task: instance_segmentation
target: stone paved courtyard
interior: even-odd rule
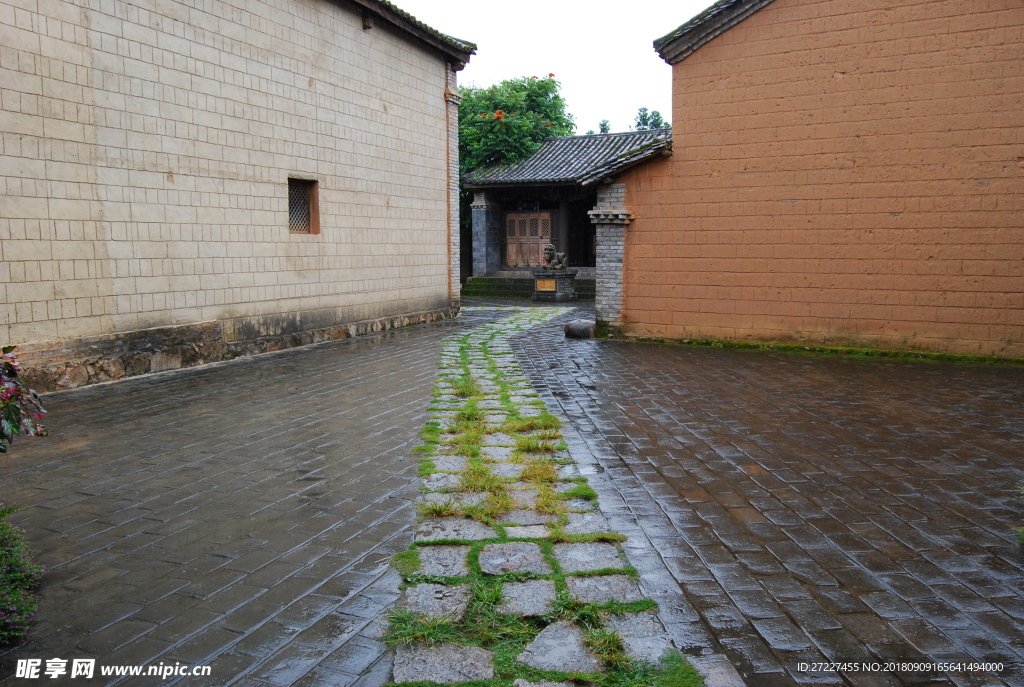
[[[1024,482],[1024,369],[1018,367],[869,359],[564,339],[558,321],[512,342],[537,390],[577,433],[569,445],[575,457],[589,453],[623,502],[611,525],[636,540],[645,534],[657,555],[632,558],[648,587],[666,590],[661,609],[671,619],[677,645],[723,650],[752,686],[843,682],[834,675],[798,671],[797,663],[821,661],[1002,662],[1002,673],[913,673],[848,675],[851,684],[878,685],[913,684],[1024,685],[1024,551],[1013,529],[1024,523],[1024,508],[1017,491]]]
[[[548,408],[570,420],[563,429],[573,457],[597,491],[610,529],[630,536],[623,547],[678,646],[730,659],[751,685],[842,682],[837,676],[797,670],[797,663],[827,660],[994,661],[1006,664],[1002,673],[849,674],[847,684],[1024,684],[1024,556],[1012,529],[1024,521],[1015,489],[1024,479],[1024,370],[1014,367],[874,360],[565,340],[557,321],[513,340],[513,348]],[[31,684],[12,677],[16,658],[97,657],[105,664],[211,663],[214,675],[193,681],[132,678],[122,684],[380,685],[391,669],[375,620],[399,598],[387,559],[413,542],[418,477],[411,449],[419,443],[444,338],[486,320],[486,313],[472,312],[458,320],[49,396],[51,438],[17,442],[1,465],[2,494],[36,507],[15,516],[49,568],[41,613],[28,642],[0,654],[2,684]]]
[[[1,465],[2,494],[33,507],[14,516],[47,567],[42,609],[28,642],[1,655],[4,684],[29,682],[13,679],[16,658],[95,658],[112,665],[211,664],[212,675],[193,684],[349,684],[385,651],[371,624],[397,597],[384,577],[391,554],[408,546],[417,477],[410,449],[419,443],[443,338],[472,325],[470,315],[460,321],[439,323],[47,396],[51,437],[17,442]],[[139,677],[121,680],[132,685],[167,684],[173,681]]]

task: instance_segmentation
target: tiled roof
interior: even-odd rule
[[[670,33],[654,41],[654,48],[663,59],[670,64],[676,64],[706,43],[771,2],[773,0],[720,0]]]
[[[671,129],[563,137],[546,139],[534,155],[516,164],[486,167],[464,175],[465,187],[549,184],[572,184],[587,185],[624,170],[652,156],[671,150]]]
[[[351,0],[356,4],[374,13],[395,26],[408,32],[433,45],[463,62],[468,61],[470,55],[475,53],[477,46],[473,43],[455,38],[436,30],[420,21],[412,15],[386,0]]]

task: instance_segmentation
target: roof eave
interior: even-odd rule
[[[380,0],[349,0],[367,12],[387,22],[393,26],[415,37],[444,54],[456,71],[461,70],[468,62],[470,58],[476,51],[476,44],[446,36],[417,21],[388,2]]]
[[[618,175],[655,157],[671,155],[672,151],[671,139],[666,140],[652,145],[641,155],[632,157],[618,165],[605,167],[577,177],[552,180],[513,181],[503,180],[476,182],[463,181],[463,188],[467,190],[475,190],[505,188],[550,187],[554,186],[584,188]]]
[[[514,181],[468,182],[463,182],[463,188],[467,190],[498,189],[503,188],[546,187],[558,186],[559,187],[581,187],[582,185],[577,179],[561,179],[560,180],[542,181],[535,180],[518,182]]]
[[[672,151],[671,138],[669,140],[651,147],[644,155],[633,158],[620,165],[607,169],[599,170],[596,172],[580,179],[580,184],[585,187],[619,175],[632,168],[640,165],[655,157],[672,155]]]
[[[677,64],[701,47],[722,33],[770,3],[773,0],[718,0],[720,1],[667,35],[654,41],[654,48],[661,58],[671,65]]]

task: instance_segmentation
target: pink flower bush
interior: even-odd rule
[[[17,435],[32,436],[45,436],[48,432],[40,422],[45,414],[37,393],[24,386],[20,378],[21,368],[12,352],[14,347],[8,346],[0,349],[0,453],[6,453],[8,446]]]

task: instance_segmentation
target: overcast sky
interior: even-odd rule
[[[459,76],[460,85],[487,86],[505,79],[554,73],[559,81],[570,113],[574,116],[579,134],[598,127],[599,120],[609,119],[612,131],[625,131],[632,124],[638,107],[660,111],[667,121],[671,118],[671,67],[653,52],[652,40],[667,34],[710,5],[713,0],[634,0],[627,2],[589,2],[582,0],[517,0],[513,2],[489,2],[485,0],[393,0],[394,4],[439,31],[476,43],[479,49]]]

